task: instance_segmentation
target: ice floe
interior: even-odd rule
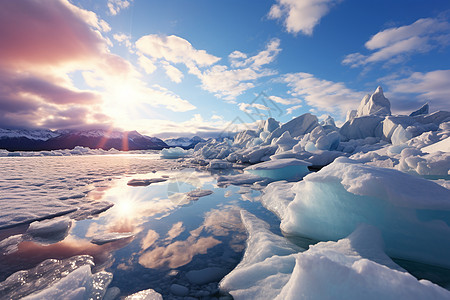
[[[244,170],[257,176],[269,178],[273,180],[300,180],[311,171],[307,168],[312,164],[298,159],[292,158],[286,158],[284,159],[277,159],[264,162],[253,165],[246,168]]]
[[[128,181],[127,185],[132,186],[147,186],[153,183],[155,183],[164,182],[168,180],[165,178],[153,178],[149,179],[133,179],[129,181]]]
[[[242,219],[249,234],[246,251],[240,264],[220,282],[221,289],[229,292],[235,300],[244,299],[334,299],[338,298],[343,299],[450,299],[450,292],[426,280],[418,280],[393,262],[383,251],[383,240],[378,230],[374,227],[363,224],[359,226],[348,236],[338,241],[322,242],[312,246],[306,251],[289,242],[285,238],[268,231],[268,224],[245,211],[241,211]]]

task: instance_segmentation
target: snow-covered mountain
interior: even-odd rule
[[[0,139],[7,138],[26,138],[32,140],[38,140],[45,141],[51,138],[52,138],[56,137],[60,135],[60,133],[54,131],[48,130],[43,130],[35,129],[37,130],[17,129],[4,129],[0,128]]]
[[[204,139],[198,136],[195,136],[191,138],[185,137],[176,138],[168,139],[164,140],[164,141],[168,146],[173,147],[192,148],[197,144],[205,141]]]
[[[168,146],[161,139],[142,135],[136,131],[124,131],[99,129],[85,130],[60,130],[56,131],[46,130],[20,130],[0,129],[0,149],[5,149],[11,151],[33,151],[44,150],[71,149],[77,146],[82,146],[94,149],[99,148],[106,150],[113,148],[120,150],[134,150],[161,149]]]

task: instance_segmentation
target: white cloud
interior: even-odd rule
[[[370,40],[365,43],[365,48],[373,52],[367,55],[359,53],[353,53],[346,56],[341,63],[355,67],[383,61],[387,61],[391,63],[401,62],[409,55],[417,53],[426,53],[439,46],[447,46],[450,42],[450,24],[446,21],[438,19],[428,18],[418,20],[412,24],[404,26],[390,28],[379,32],[373,36]]]
[[[269,96],[268,98],[273,101],[277,103],[279,103],[285,105],[290,105],[300,103],[303,101],[297,98],[292,98],[286,99],[288,98],[283,98],[276,96]]]
[[[255,81],[260,78],[274,75],[278,72],[267,68],[261,68],[265,65],[273,62],[281,50],[279,39],[273,39],[267,44],[266,48],[255,55],[246,59],[247,55],[239,51],[235,51],[228,56],[232,60],[231,67],[223,65],[215,65],[204,71],[198,69],[191,69],[190,72],[198,77],[202,82],[202,88],[226,100],[232,101],[238,96],[247,90],[255,86]]]
[[[132,44],[130,40],[131,37],[129,35],[122,33],[118,33],[120,34],[113,34],[113,38],[118,42],[121,44],[123,44],[128,48],[130,49],[132,46]]]
[[[256,108],[256,110],[262,110],[269,111],[270,109],[270,108],[262,104],[256,103],[250,103],[252,104],[246,103],[239,103],[238,106],[240,110],[245,112],[249,114],[253,114],[255,112],[250,108]]]
[[[306,35],[312,35],[314,27],[319,23],[321,18],[329,12],[331,6],[340,1],[332,0],[276,0],[277,4],[274,4],[271,8],[268,15],[270,19],[280,19],[283,21],[287,31],[296,34],[300,32]]]
[[[118,14],[120,11],[129,7],[132,1],[133,0],[108,0],[107,7],[108,5],[109,13],[114,16]]]
[[[143,55],[140,55],[138,59],[138,61],[139,65],[143,68],[146,73],[149,74],[153,73],[157,68],[153,62],[148,58]]]
[[[328,81],[314,77],[314,75],[307,73],[291,73],[283,76],[283,79],[287,84],[290,89],[289,93],[294,96],[302,97],[307,103],[309,105],[322,111],[334,113],[340,112],[341,116],[345,114],[347,110],[357,108],[358,105],[364,94],[353,90],[346,87],[344,83]]]
[[[173,35],[167,36],[152,34],[154,35],[147,35],[140,38],[136,43],[137,49],[146,55],[153,58],[162,59],[174,63],[182,63],[189,67],[198,66],[202,67],[209,66],[220,60],[220,58],[213,55],[209,54],[204,50],[197,50],[186,40],[180,37]]]
[[[163,62],[163,67],[165,70],[166,74],[172,81],[176,83],[180,83],[181,82],[183,77],[184,77],[183,73],[177,68],[170,64],[166,62]]]
[[[289,107],[287,110],[287,115],[292,114],[294,110],[296,110],[302,107],[302,105],[297,105],[295,106]]]
[[[405,98],[405,102],[411,103],[411,95],[416,95],[417,99],[423,102],[429,101],[433,110],[448,110],[450,101],[449,99],[450,91],[450,70],[436,70],[424,73],[420,72],[411,73],[408,77],[397,79],[392,79],[385,82],[385,83],[389,88],[390,93],[396,98]],[[406,105],[402,105],[407,109],[416,108],[414,107],[409,107]],[[418,105],[415,101],[412,105]]]

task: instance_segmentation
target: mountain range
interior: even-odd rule
[[[124,131],[97,129],[93,130],[59,130],[55,131],[38,129],[34,130],[18,129],[0,129],[0,149],[5,149],[9,151],[35,151],[65,149],[72,149],[77,146],[88,147],[94,149],[101,149],[108,150],[112,148],[119,150],[158,150],[169,147],[165,142],[158,138],[142,135],[136,131]]]

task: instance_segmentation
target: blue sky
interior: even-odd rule
[[[344,0],[340,1],[288,0],[254,1],[161,1],[135,0],[50,0],[44,4],[31,0],[0,4],[4,17],[2,27],[10,28],[0,42],[9,45],[0,55],[4,63],[0,63],[0,126],[13,128],[24,127],[70,128],[117,127],[163,137],[175,136],[208,135],[219,132],[234,120],[249,122],[272,115],[283,123],[308,111],[321,117],[329,114],[342,123],[348,109],[357,108],[361,98],[381,85],[391,102],[393,113],[406,113],[429,101],[432,111],[450,108],[450,2],[444,0],[422,1],[413,0],[379,1]],[[32,50],[19,52],[14,50],[24,46]],[[255,99],[262,91],[264,100]],[[67,50],[68,42],[74,46]]]

